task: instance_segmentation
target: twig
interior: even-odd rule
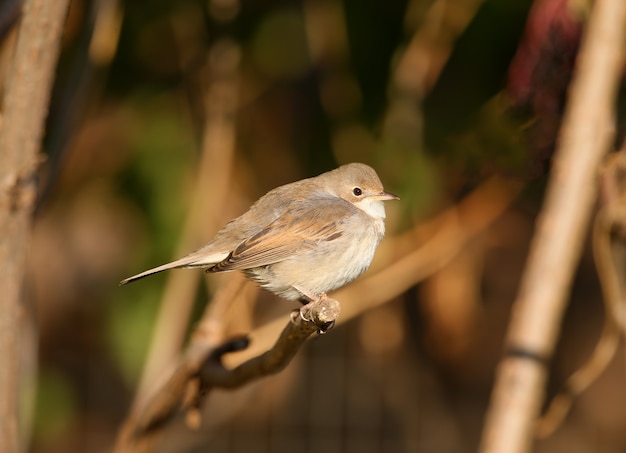
[[[256,378],[277,373],[286,367],[310,335],[316,332],[323,334],[336,322],[340,312],[340,304],[336,299],[326,298],[317,302],[308,304],[301,309],[293,312],[289,322],[285,327],[273,347],[261,355],[251,359],[232,369],[228,369],[222,365],[221,360],[223,353],[244,349],[240,347],[232,347],[225,351],[217,350],[204,363],[198,375],[206,392],[212,387],[231,388],[239,387]]]
[[[20,360],[24,355],[33,354],[33,350],[25,350],[22,339],[25,333],[20,331],[25,322],[20,317],[26,316],[27,309],[22,302],[22,289],[26,251],[30,238],[31,216],[36,194],[36,176],[39,160],[38,155],[44,129],[44,121],[47,115],[49,99],[65,16],[67,12],[68,0],[26,0],[23,5],[22,20],[18,33],[14,60],[7,81],[1,121],[0,142],[0,246],[0,261],[3,267],[0,277],[2,292],[0,299],[0,355],[3,363],[0,367],[0,452],[10,453],[21,451],[19,447],[20,421],[19,413],[20,381]]]
[[[499,367],[480,447],[481,453],[529,452],[535,430],[535,424],[543,398],[547,372],[546,365],[552,356],[566,302],[566,296],[581,250],[597,190],[595,179],[599,164],[610,147],[613,127],[612,116],[617,84],[623,62],[622,56],[626,15],[626,3],[622,0],[599,0],[594,3],[586,35],[583,41],[557,150],[554,158],[553,171],[517,299],[515,303],[507,340],[507,352]]]
[[[619,240],[626,238],[626,142],[620,152],[611,156],[601,174],[602,191],[601,206],[598,212],[594,226],[594,256],[602,288],[607,310],[607,317],[611,318],[623,335],[626,335],[626,313],[624,288],[626,272],[626,263],[624,263],[624,243],[620,243],[622,251],[618,249]]]
[[[146,434],[134,443],[134,433],[139,430],[138,426],[145,426],[156,423],[149,420],[161,420],[164,424],[182,405],[183,397],[188,388],[194,390],[195,380],[194,376],[199,370],[201,363],[212,351],[220,348],[223,341],[223,313],[241,300],[248,301],[256,296],[257,288],[252,285],[245,285],[244,277],[237,273],[232,273],[229,280],[217,290],[210,304],[206,307],[202,318],[194,330],[191,339],[190,344],[185,354],[181,356],[173,367],[162,374],[162,381],[155,383],[154,388],[141,399],[135,401],[129,415],[119,430],[115,452],[146,452],[151,451],[152,445],[158,438],[156,430]],[[191,395],[195,394],[192,390]]]
[[[626,288],[622,276],[626,276],[625,248],[626,228],[626,147],[621,152],[611,155],[600,176],[602,190],[601,205],[593,225],[593,248],[594,258],[602,291],[605,308],[605,320],[601,336],[589,360],[568,379],[564,390],[554,398],[537,424],[537,437],[542,438],[548,437],[560,426],[568,413],[576,397],[587,389],[604,371],[615,355],[621,337],[626,336]]]
[[[132,415],[127,422],[117,444],[116,452],[121,453],[150,451],[156,434],[179,410],[188,410],[188,423],[197,426],[199,422],[199,408],[212,388],[236,388],[261,377],[278,372],[285,368],[311,334],[326,331],[337,319],[340,309],[339,303],[333,299],[327,298],[308,305],[297,311],[287,324],[273,347],[264,353],[247,361],[232,369],[228,369],[222,365],[222,356],[227,353],[247,348],[249,341],[244,338],[235,339],[218,346],[196,343],[191,345],[185,356],[168,382],[155,395],[144,408]],[[190,383],[194,384],[191,395],[185,395]]]

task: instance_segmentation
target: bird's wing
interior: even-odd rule
[[[257,233],[242,242],[223,261],[208,269],[213,272],[240,269],[246,269],[273,264],[284,260],[294,255],[310,249],[320,242],[338,239],[342,234],[340,223],[342,216],[348,214],[349,207],[343,201],[325,206],[314,211],[296,212],[289,216],[282,216],[269,224]]]

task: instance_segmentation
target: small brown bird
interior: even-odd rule
[[[174,268],[206,268],[207,272],[239,270],[268,290],[284,298],[305,303],[319,300],[328,292],[349,283],[365,271],[371,263],[375,251],[385,232],[385,211],[383,201],[399,198],[385,191],[379,177],[371,167],[360,163],[352,163],[314,177],[281,186],[272,190],[258,200],[246,213],[231,221],[206,245],[184,257],[125,279],[119,284],[125,284],[152,274]]]

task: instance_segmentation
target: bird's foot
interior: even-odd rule
[[[295,309],[292,315],[292,321],[295,321],[295,317],[299,316],[302,321],[307,322],[312,322],[319,323],[312,314],[315,310],[319,310],[318,304],[327,300],[330,302],[333,299],[329,299],[326,293],[322,293],[313,297],[297,311]],[[318,334],[324,334],[335,326],[334,318],[333,320],[318,326]]]
[[[324,291],[320,294],[312,297],[306,296],[309,301],[302,306],[299,311],[300,312],[300,316],[302,320],[308,322],[312,321],[312,319],[308,319],[305,314],[309,312],[313,304],[316,304],[328,298],[327,294]]]

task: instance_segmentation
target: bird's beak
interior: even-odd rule
[[[379,194],[368,197],[375,200],[383,201],[393,200],[397,200],[401,199],[397,196],[393,194],[388,192],[383,191]]]

